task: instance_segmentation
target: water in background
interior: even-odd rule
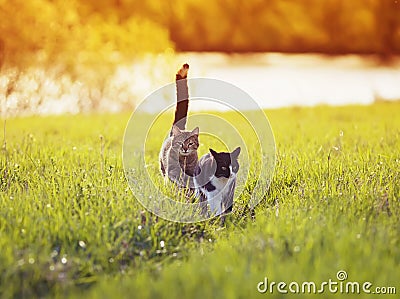
[[[237,55],[215,54],[195,54],[181,55],[182,60],[186,59],[191,65],[190,75],[193,77],[200,76],[219,79],[229,82],[239,87],[251,95],[262,108],[271,108],[291,106],[308,106],[320,104],[338,105],[353,104],[368,104],[380,100],[400,100],[400,58],[390,65],[381,65],[375,57],[369,56],[348,55],[344,56],[328,56],[308,54],[270,54],[252,54]],[[195,107],[200,109],[208,107]]]
[[[33,69],[17,74],[0,74],[0,107],[2,116],[34,114],[53,114],[91,112],[110,112],[131,111],[148,95],[157,89],[174,81],[175,71],[185,62],[190,64],[189,78],[202,77],[213,78],[226,81],[244,90],[263,108],[271,108],[293,106],[307,106],[321,104],[337,105],[354,104],[367,104],[380,100],[400,100],[400,57],[394,59],[391,64],[383,65],[373,56],[346,55],[342,56],[327,56],[316,54],[285,54],[271,53],[249,54],[195,53],[181,53],[177,55],[162,55],[148,56],[128,66],[120,66],[114,74],[110,74],[108,78],[90,86],[83,81],[75,80],[65,74],[50,70]],[[200,101],[191,104],[191,110],[225,110],[224,106],[210,106],[209,102]],[[7,87],[12,77],[18,78],[11,95],[5,96]],[[158,112],[168,100],[164,101],[160,100],[160,107],[152,107]],[[165,97],[175,97],[173,88]],[[189,86],[193,90],[197,86]]]

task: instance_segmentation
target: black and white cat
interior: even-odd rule
[[[207,210],[205,203],[208,203],[212,214],[216,216],[232,211],[234,192],[236,184],[236,176],[239,169],[238,157],[240,153],[240,147],[237,147],[232,153],[226,152],[222,152],[218,153],[211,148],[209,153],[201,157],[195,170],[194,184],[196,189],[196,194],[200,200],[201,205],[203,202],[203,212],[204,214]]]

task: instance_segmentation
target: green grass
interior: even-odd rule
[[[336,278],[337,271],[344,270],[348,272],[348,281],[370,281],[374,286],[395,286],[400,293],[400,150],[400,102],[375,104],[370,106],[295,108],[266,111],[275,134],[277,149],[277,163],[272,184],[268,193],[252,214],[238,204],[223,226],[216,220],[193,224],[179,224],[158,219],[144,210],[132,196],[123,173],[121,154],[123,132],[130,115],[90,115],[10,119],[6,123],[6,145],[0,157],[0,274],[0,295],[5,298],[15,297],[130,298],[221,298],[284,297],[277,292],[262,294],[257,293],[257,283],[267,277],[269,281],[300,282],[314,280],[317,284]],[[343,294],[332,294],[325,290],[324,298],[343,298]],[[378,297],[360,293],[357,298]],[[295,298],[310,297],[303,293]],[[159,151],[155,141],[153,151]],[[397,295],[385,295],[393,299]]]

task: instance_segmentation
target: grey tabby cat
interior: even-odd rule
[[[199,138],[198,140],[199,131],[198,127],[191,131],[187,131],[185,130],[188,107],[188,98],[189,100],[187,81],[187,73],[189,68],[189,64],[185,64],[178,72],[176,76],[177,102],[174,121],[170,135],[164,142],[159,155],[160,167],[163,176],[178,184],[179,186],[193,188],[193,179],[194,171],[198,161],[198,157],[197,150],[199,146]]]
[[[207,202],[209,204],[212,214],[216,216],[220,215],[224,213],[232,212],[234,192],[236,183],[236,176],[239,169],[238,157],[240,153],[240,147],[238,147],[232,152],[222,152],[218,153],[211,148],[209,153],[201,157],[195,170],[195,175],[194,182],[196,190],[196,194],[199,198],[201,203]],[[207,212],[207,207],[203,204],[203,213]]]

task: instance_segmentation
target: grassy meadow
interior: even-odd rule
[[[6,119],[4,142],[0,157],[0,296],[4,298],[65,297],[76,298],[279,298],[285,296],[276,291],[259,294],[256,285],[266,277],[274,282],[313,281],[318,285],[330,279],[337,281],[336,275],[339,270],[347,271],[348,281],[371,282],[371,293],[378,287],[394,287],[400,293],[400,101],[361,106],[301,108],[297,107],[265,111],[275,135],[277,150],[277,162],[271,188],[253,212],[237,205],[222,227],[218,219],[192,224],[182,224],[165,221],[147,212],[133,197],[124,176],[121,154],[124,130],[130,114],[84,115],[15,118]],[[341,298],[345,295],[324,290],[324,298]],[[351,298],[377,298],[376,294],[362,293]],[[154,151],[158,151],[158,144],[153,141]],[[392,299],[397,295],[381,295]],[[296,298],[310,297],[303,293]]]

